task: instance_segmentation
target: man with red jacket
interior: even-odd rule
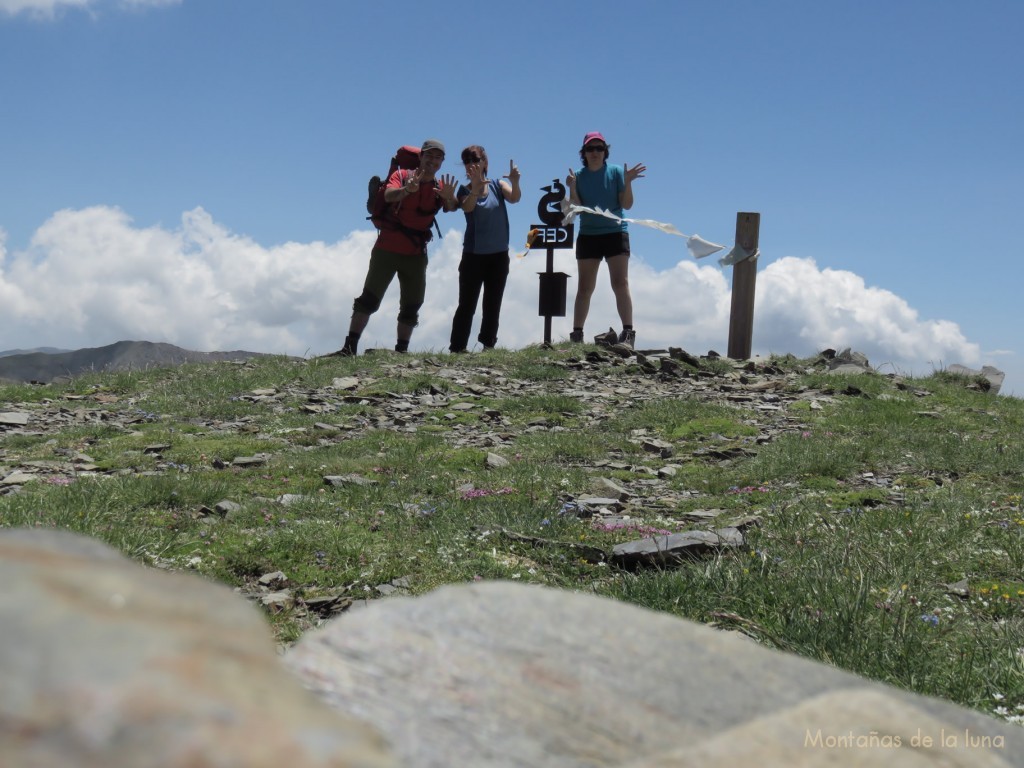
[[[348,333],[343,347],[334,355],[353,356],[357,354],[359,339],[372,314],[377,311],[388,287],[397,274],[400,287],[400,307],[398,316],[396,352],[406,352],[425,294],[427,259],[427,246],[436,214],[441,210],[453,211],[459,208],[455,195],[457,186],[453,175],[436,176],[445,158],[444,144],[435,139],[429,139],[421,146],[419,167],[415,171],[397,170],[386,181],[384,196],[392,211],[389,221],[382,225],[371,253],[369,266],[362,293],[355,299]]]

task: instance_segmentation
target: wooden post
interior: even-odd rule
[[[750,258],[733,265],[733,278],[728,346],[728,357],[738,360],[747,360],[751,356],[757,260]],[[737,216],[735,243],[747,252],[752,254],[758,249],[760,214],[755,212],[739,212]]]

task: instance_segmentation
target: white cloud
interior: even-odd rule
[[[59,8],[70,7],[78,7],[83,8],[88,6],[92,0],[0,0],[0,11],[11,15],[15,15],[22,12],[39,17],[52,18]]]
[[[179,4],[184,0],[0,0],[0,13],[5,13],[12,16],[20,13],[24,13],[38,18],[53,19],[60,10],[71,8],[88,9],[98,8],[105,5],[128,9]]]
[[[816,349],[851,347],[866,354],[876,368],[888,365],[896,371],[924,375],[953,362],[975,365],[981,358],[979,345],[967,341],[956,323],[946,320],[924,320],[900,297],[885,289],[867,286],[862,278],[849,271],[828,269],[820,270],[812,259],[785,257],[770,264],[758,274],[755,319],[755,337],[757,344],[774,352],[791,351],[791,347]]]
[[[118,0],[117,4],[122,7],[129,8],[137,8],[156,7],[181,4],[184,0]]]
[[[355,232],[337,243],[289,243],[269,248],[227,230],[200,207],[183,215],[179,228],[137,227],[123,211],[108,206],[57,212],[37,230],[26,252],[8,252],[0,229],[0,349],[51,346],[70,348],[99,346],[127,339],[161,341],[203,351],[238,349],[300,355],[322,354],[341,346],[354,297],[360,292],[374,232]],[[754,354],[791,353],[805,358],[827,347],[851,347],[866,354],[876,367],[888,364],[900,371],[924,376],[943,364],[979,365],[980,352],[950,320],[923,320],[901,297],[869,285],[852,272],[819,268],[813,260],[787,257],[759,268],[754,329]],[[697,354],[727,351],[730,305],[729,271],[690,260],[681,247],[680,262],[666,270],[655,270],[635,254],[630,275],[639,347],[678,346]],[[447,350],[451,319],[457,300],[461,232],[453,229],[431,247],[427,297],[412,345],[414,350]],[[502,313],[499,345],[514,348],[543,340],[543,318],[537,315],[538,273],[545,268],[543,252],[513,260]],[[395,282],[365,332],[361,346],[393,346],[399,286]],[[618,323],[606,270],[603,266],[586,328],[587,337]],[[571,251],[556,251],[555,270],[569,273],[567,317],[553,319],[553,340],[565,339],[571,327],[575,266]]]

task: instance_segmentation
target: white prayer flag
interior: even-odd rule
[[[722,250],[726,247],[703,239],[698,235],[686,235],[678,230],[673,224],[660,222],[649,219],[636,219],[619,217],[610,211],[598,207],[594,208],[572,204],[565,201],[562,208],[564,214],[563,225],[567,225],[580,213],[589,213],[612,219],[621,222],[626,222],[659,230],[668,234],[686,237],[688,250],[694,258],[702,258]]]

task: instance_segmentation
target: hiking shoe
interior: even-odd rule
[[[573,330],[570,334],[569,338],[570,342],[575,343],[583,343],[584,339],[583,332],[582,330],[578,331]]]
[[[631,329],[627,330],[624,329],[619,335],[617,339],[617,343],[624,345],[632,349],[634,348],[636,336],[635,330]]]
[[[346,336],[344,343],[342,348],[334,352],[325,355],[322,357],[348,357],[357,356],[358,352],[357,351],[358,339],[353,340],[351,336]]]
[[[358,354],[356,350],[347,345],[336,351],[323,355],[324,358],[343,357],[350,357],[355,356]]]
[[[346,336],[343,347],[333,354],[340,357],[350,357],[357,356],[358,337],[353,338],[351,334]]]

